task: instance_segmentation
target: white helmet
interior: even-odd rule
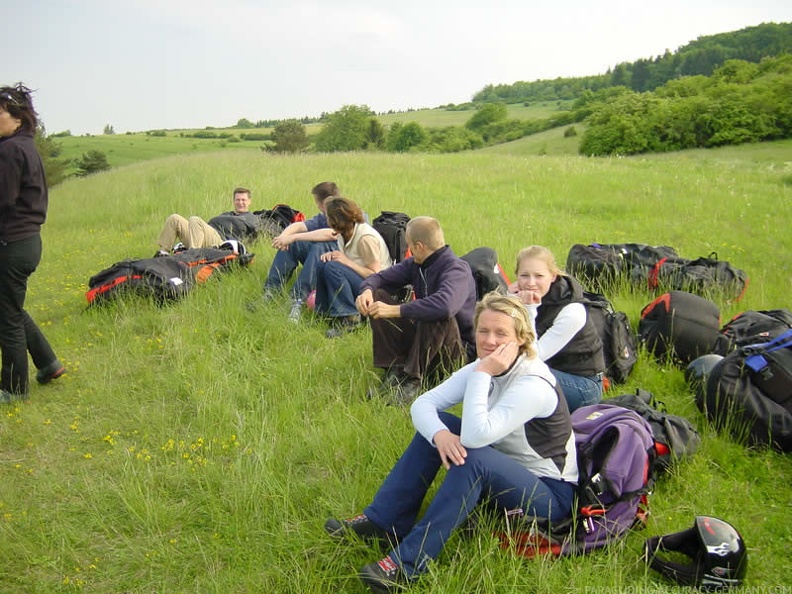
[[[228,239],[218,246],[218,249],[229,250],[239,255],[243,255],[246,254],[246,249],[244,245],[240,241],[233,239]]]

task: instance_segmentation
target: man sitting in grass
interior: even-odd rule
[[[233,200],[234,210],[220,214],[207,222],[197,216],[193,216],[187,219],[180,215],[173,214],[168,217],[157,241],[160,250],[154,256],[168,256],[178,241],[187,249],[196,248],[216,247],[229,239],[244,241],[255,238],[261,228],[261,218],[250,211],[251,199],[250,190],[238,186],[233,193]]]
[[[273,239],[272,244],[278,251],[275,256],[263,288],[263,301],[271,301],[289,280],[299,265],[302,264],[302,268],[290,290],[292,304],[288,319],[293,322],[299,322],[305,303],[310,292],[316,288],[316,270],[321,254],[339,249],[336,233],[329,228],[325,208],[325,201],[329,198],[340,195],[340,191],[336,183],[327,181],[318,184],[311,190],[319,213],[310,219],[292,223],[283,230],[281,234]]]
[[[385,370],[379,393],[383,396],[394,395],[397,403],[408,404],[418,395],[422,381],[428,372],[447,372],[476,358],[473,320],[476,303],[475,283],[468,263],[458,258],[445,242],[443,231],[435,218],[422,216],[411,219],[406,228],[406,238],[412,257],[366,278],[362,283],[356,305],[361,315],[370,317],[373,339],[373,364]],[[393,296],[411,284],[416,298],[400,304]]]

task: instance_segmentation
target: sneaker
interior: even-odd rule
[[[188,248],[181,242],[178,242],[173,246],[172,251],[173,254],[179,253],[184,251]]]
[[[262,296],[262,300],[265,302],[269,302],[275,300],[275,299],[277,295],[275,291],[273,289],[269,288],[264,288]]]
[[[377,562],[365,566],[361,568],[359,576],[360,580],[373,592],[379,594],[387,594],[405,589],[407,585],[407,579],[402,569],[388,556]]]
[[[157,258],[166,257],[170,255],[170,254],[162,250],[158,250],[154,255],[153,258]]]
[[[56,360],[36,372],[36,379],[39,384],[46,384],[60,377],[66,373],[66,369],[60,361],[56,359]]]
[[[302,315],[303,304],[302,300],[295,300],[292,304],[290,311],[288,315],[288,320],[296,325],[300,322]]]
[[[361,514],[352,518],[339,520],[334,518],[328,519],[324,526],[325,530],[332,538],[341,539],[354,535],[362,540],[372,542],[378,542],[384,546],[391,546],[391,542],[392,538],[387,531],[374,524],[365,514]]]
[[[2,389],[0,389],[0,404],[9,404],[18,401],[23,401],[28,399],[30,397],[26,394],[18,394],[12,393]]]

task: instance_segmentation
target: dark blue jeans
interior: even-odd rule
[[[28,278],[36,270],[41,258],[42,246],[39,234],[23,240],[7,243],[0,243],[0,350],[2,350],[2,369],[0,373],[0,389],[19,395],[26,395],[29,389],[27,352],[29,351],[37,369],[54,363],[56,356],[42,332],[24,309]]]
[[[559,371],[551,368],[550,370],[556,378],[566,398],[570,413],[580,407],[598,403],[602,400],[602,376],[582,376]]]
[[[389,553],[390,558],[402,567],[408,577],[412,578],[425,571],[427,563],[438,556],[453,530],[464,522],[479,502],[485,500],[491,505],[507,510],[520,508],[528,515],[554,521],[569,517],[572,512],[575,486],[563,481],[538,477],[511,457],[491,447],[468,449],[464,465],[451,467],[422,519],[417,521],[418,513],[428,490],[442,464],[437,449],[421,435],[416,434],[381,486],[374,500],[363,512],[378,526],[396,535],[399,545]],[[440,413],[440,417],[453,434],[460,434],[461,419],[448,413]]]
[[[348,266],[336,261],[322,262],[320,261],[317,266],[316,295],[316,311],[330,317],[350,316],[358,313],[355,303],[355,300],[359,293],[360,287],[364,279]]]
[[[279,290],[288,282],[298,265],[302,264],[302,269],[298,275],[291,289],[291,295],[293,299],[305,300],[310,292],[316,287],[316,266],[322,253],[339,249],[336,241],[320,242],[294,241],[286,250],[278,250],[274,258],[264,285],[264,289]]]

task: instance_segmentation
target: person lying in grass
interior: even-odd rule
[[[386,557],[361,569],[360,578],[373,592],[389,592],[413,581],[426,571],[428,563],[438,556],[454,529],[461,525],[480,502],[499,511],[521,509],[524,514],[553,523],[571,517],[578,474],[575,443],[568,406],[549,367],[536,356],[535,335],[527,312],[518,298],[489,292],[477,305],[474,319],[477,360],[462,368],[437,387],[419,396],[410,407],[416,434],[369,504],[359,516],[346,520],[328,519],[324,529],[334,538],[358,537],[388,543],[392,548]],[[447,470],[434,498],[421,519],[417,518],[425,497],[441,466]],[[462,402],[463,406],[461,418],[444,411]]]
[[[165,256],[169,255],[177,242],[187,249],[217,247],[227,240],[231,239],[243,242],[256,237],[261,227],[261,218],[250,212],[251,198],[251,191],[245,188],[239,187],[233,191],[233,201],[234,209],[216,216],[207,222],[197,216],[192,216],[188,219],[178,214],[168,216],[158,238],[157,242],[159,249],[154,257]]]

